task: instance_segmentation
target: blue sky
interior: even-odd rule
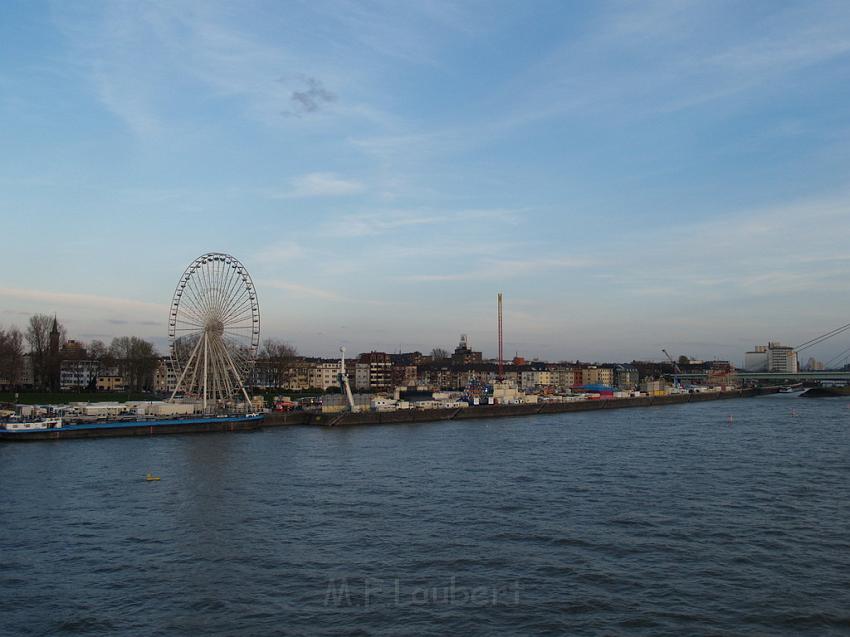
[[[286,338],[306,354],[333,354],[342,343],[352,351],[453,347],[462,331],[488,356],[496,353],[495,293],[505,291],[506,351],[551,359],[620,360],[661,357],[661,346],[674,353],[741,360],[745,349],[771,339],[795,345],[850,320],[850,183],[850,4],[843,2],[536,2],[253,2],[69,3],[3,2],[0,18],[0,325],[23,324],[32,311],[55,311],[81,340],[136,333],[165,344],[167,308],[183,267],[205,251],[226,251],[243,260],[258,286],[265,336]],[[850,344],[839,341],[814,353],[825,359]]]

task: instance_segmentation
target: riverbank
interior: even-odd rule
[[[304,412],[272,413],[266,415],[263,427],[306,425],[325,426],[348,426],[388,424],[419,423],[452,420],[470,420],[488,418],[519,417],[543,414],[552,414],[610,409],[648,407],[748,397],[776,393],[779,388],[763,388],[716,392],[677,394],[662,396],[578,401],[574,402],[550,402],[534,404],[508,405],[492,405],[461,408],[426,410],[413,409],[379,412],[364,412],[327,414]]]
[[[333,427],[473,420],[492,418],[516,417],[629,408],[650,407],[753,397],[778,392],[777,387],[729,391],[611,399],[512,405],[492,405],[444,409],[412,409],[392,411],[325,414],[308,412],[266,413],[262,419],[208,419],[198,422],[167,421],[159,423],[135,423],[118,427],[78,427],[21,433],[0,432],[0,441],[51,440],[73,438],[121,437],[175,434],[253,431],[269,427],[292,426],[314,426]]]

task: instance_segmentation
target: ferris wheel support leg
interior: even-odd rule
[[[208,348],[208,342],[207,333],[205,330],[204,337],[204,370],[203,393],[203,409],[205,413],[207,409],[207,396],[208,374],[208,361],[209,357]]]
[[[172,394],[170,400],[173,401],[176,395],[177,391],[179,391],[181,385],[190,366],[192,361],[196,355],[199,349],[201,341],[199,340],[192,352],[184,368]]]
[[[214,343],[217,350],[216,358],[219,363],[219,374],[228,397],[233,395],[233,386],[230,379],[229,371],[225,362],[227,357],[227,350],[225,345],[222,342]]]
[[[225,353],[229,364],[231,369],[235,375],[235,378],[240,379],[240,387],[245,398],[247,403],[246,408],[247,410],[251,404],[250,398],[248,395],[243,383],[241,381],[240,376],[232,359],[229,353],[225,348]]]

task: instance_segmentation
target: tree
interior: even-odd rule
[[[153,377],[159,363],[157,354],[153,344],[143,339],[134,336],[132,337],[117,337],[113,339],[109,347],[108,356],[113,360],[123,378],[128,389],[137,391],[153,389]]]
[[[92,374],[88,389],[94,391],[97,385],[97,376],[103,373],[104,369],[112,367],[114,363],[109,355],[109,349],[103,341],[99,340],[94,340],[88,345],[87,352],[88,359],[97,362],[96,372]]]
[[[24,349],[23,344],[24,338],[21,332],[16,327],[12,327],[7,330],[0,329],[0,380],[3,380],[10,387],[16,387],[20,382],[23,371],[23,361]]]
[[[35,384],[41,387],[51,387],[58,390],[58,376],[59,364],[58,351],[65,342],[65,328],[55,318],[45,314],[37,314],[30,317],[26,332],[26,339],[29,345],[32,358]],[[51,333],[55,320],[59,334],[59,338],[53,349],[51,346]]]
[[[296,348],[289,343],[278,339],[266,339],[262,344],[259,354],[259,365],[266,373],[266,383],[280,388],[285,386],[293,373],[293,365],[298,356]]]
[[[260,358],[271,360],[288,360],[296,358],[298,354],[296,348],[290,344],[282,340],[269,338],[263,341],[260,352]]]
[[[100,361],[104,361],[108,356],[108,349],[104,342],[100,340],[93,340],[89,345],[87,349],[88,358],[91,360]]]
[[[685,365],[689,364],[690,360],[689,356],[684,355],[680,355],[678,359],[678,365]]]
[[[432,359],[436,361],[440,360],[444,360],[450,358],[450,353],[446,349],[440,348],[434,348],[431,353]]]

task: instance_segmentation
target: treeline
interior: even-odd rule
[[[98,373],[116,373],[122,377],[128,389],[139,391],[153,389],[155,372],[159,363],[159,356],[153,344],[139,337],[129,336],[113,338],[108,346],[101,340],[92,340],[85,348],[81,342],[76,348],[69,348],[65,328],[57,318],[42,314],[31,315],[24,332],[14,326],[4,329],[0,326],[0,385],[17,388],[31,383],[34,389],[58,391],[60,387],[60,372],[63,361],[82,359],[99,363],[96,369]],[[32,371],[25,369],[27,353]]]

